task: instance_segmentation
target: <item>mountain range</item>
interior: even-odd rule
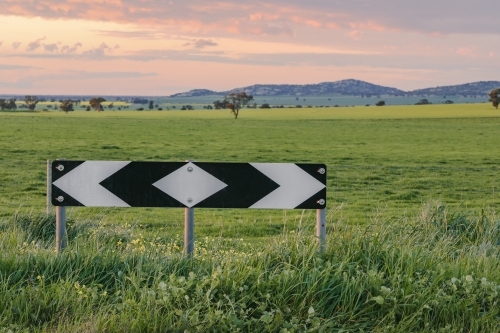
[[[168,97],[192,97],[214,95],[219,95],[224,96],[229,94],[243,91],[254,96],[299,96],[303,95],[312,96],[337,95],[360,96],[368,97],[384,95],[397,96],[420,96],[424,97],[431,96],[459,96],[470,97],[487,96],[490,91],[500,87],[500,81],[482,81],[458,85],[442,86],[406,91],[395,88],[378,85],[363,81],[351,79],[332,82],[326,82],[315,84],[296,85],[288,84],[258,84],[219,92],[205,89],[197,89],[186,92],[174,94]]]

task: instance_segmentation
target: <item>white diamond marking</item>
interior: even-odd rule
[[[228,186],[228,185],[218,179],[197,166],[191,162],[190,162],[161,179],[152,185],[190,208]],[[192,168],[192,170],[188,172],[188,168]]]

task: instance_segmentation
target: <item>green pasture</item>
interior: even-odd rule
[[[32,112],[18,111],[0,112],[0,332],[380,332],[418,332],[439,333],[500,332],[500,222],[499,218],[500,112],[487,104],[244,110],[236,121],[227,110],[200,111]],[[319,254],[314,237],[315,211],[291,210],[195,209],[195,255],[190,261],[182,255],[183,209],[151,208],[146,209],[68,208],[68,247],[59,255],[54,254],[55,215],[45,213],[46,160],[60,158],[79,160],[195,161],[326,163],[328,167],[327,226],[326,250]]]
[[[8,218],[16,211],[42,211],[45,203],[46,160],[59,158],[86,160],[181,161],[188,159],[200,161],[249,162],[295,162],[326,163],[328,167],[328,210],[333,217],[349,224],[370,224],[375,216],[390,219],[419,211],[422,205],[431,200],[439,200],[454,207],[461,205],[478,209],[484,206],[498,207],[500,181],[498,177],[500,149],[498,144],[500,113],[487,104],[449,105],[295,109],[243,110],[236,121],[227,110],[200,111],[86,112],[0,112],[0,215]],[[197,209],[196,213],[197,233],[201,235],[258,238],[280,233],[287,223],[295,226],[299,224],[313,225],[314,212],[309,211]],[[164,227],[174,234],[182,233],[183,209],[129,209],[69,208],[70,216],[105,215],[105,220],[141,224],[152,233]]]

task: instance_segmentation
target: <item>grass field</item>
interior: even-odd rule
[[[479,209],[485,205],[498,207],[500,199],[495,193],[500,186],[497,175],[500,158],[498,143],[500,114],[488,104],[471,105],[387,107],[383,108],[339,108],[303,110],[242,110],[241,119],[234,121],[228,111],[122,112],[24,113],[0,112],[0,214],[9,218],[20,206],[22,211],[41,210],[45,204],[45,159],[116,160],[176,161],[191,159],[199,161],[299,162],[326,163],[328,167],[328,206],[335,218],[350,224],[367,224],[375,215],[387,219],[417,212],[428,200],[439,200],[451,206],[464,205]],[[197,210],[197,230],[203,235],[253,238],[281,233],[285,214],[290,224],[312,217],[312,212],[292,211]],[[108,220],[141,223],[149,229],[168,228],[174,232],[182,232],[183,211],[178,209],[91,209],[71,208],[71,216],[105,214]]]
[[[227,111],[111,112],[0,112],[0,331],[136,331],[248,331],[293,332],[312,331],[335,332],[500,332],[499,306],[500,298],[500,228],[497,212],[499,207],[500,113],[487,104],[260,110],[244,110],[236,121]],[[60,158],[85,160],[210,161],[327,163],[328,169],[328,243],[326,253],[319,255],[313,245],[314,211],[196,209],[197,254],[192,262],[182,258],[183,209],[126,209],[68,208],[70,246],[60,258],[53,255],[54,216],[44,216],[46,160]]]

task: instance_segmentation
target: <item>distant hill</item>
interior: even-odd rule
[[[315,84],[298,85],[284,84],[258,84],[250,86],[237,88],[226,91],[219,92],[203,89],[197,89],[182,93],[175,94],[168,97],[191,97],[213,95],[219,95],[223,96],[232,93],[243,91],[254,96],[299,96],[303,95],[307,96],[336,95],[359,96],[367,97],[384,95],[401,96],[429,96],[433,95],[440,96],[450,95],[463,96],[486,96],[492,89],[500,87],[500,81],[483,81],[458,85],[420,89],[411,91],[405,91],[395,88],[378,85],[358,80],[348,79],[334,82],[326,82]]]
[[[377,85],[358,80],[350,79],[333,82],[326,82],[317,84],[295,85],[255,85],[247,87],[233,89],[222,93],[225,95],[232,92],[244,91],[248,94],[251,94],[255,96],[260,96],[299,95],[308,95],[308,96],[337,94],[346,95],[362,95],[366,96],[379,95],[404,95],[404,91],[394,88]]]
[[[420,89],[407,92],[407,94],[420,96],[427,95],[427,96],[434,95],[441,96],[452,95],[468,97],[487,96],[491,90],[495,89],[500,87],[500,81],[480,81],[478,82],[468,83],[459,85],[445,86],[441,86],[430,88]]]
[[[205,89],[195,89],[187,92],[174,94],[168,97],[195,97],[200,96],[215,95],[219,95],[223,93],[217,93],[217,92]]]
[[[237,88],[227,91],[217,92],[209,90],[198,89],[187,92],[172,95],[168,97],[190,97],[210,95],[226,95],[230,93],[244,91],[248,94],[256,96],[277,96],[290,95],[294,96],[307,95],[330,95],[334,94],[349,95],[362,95],[366,96],[381,95],[396,95],[394,96],[404,95],[405,92],[396,88],[381,86],[358,80],[349,79],[333,82],[327,82],[316,84],[296,85],[284,84],[280,85],[264,84],[259,84],[246,87]]]

